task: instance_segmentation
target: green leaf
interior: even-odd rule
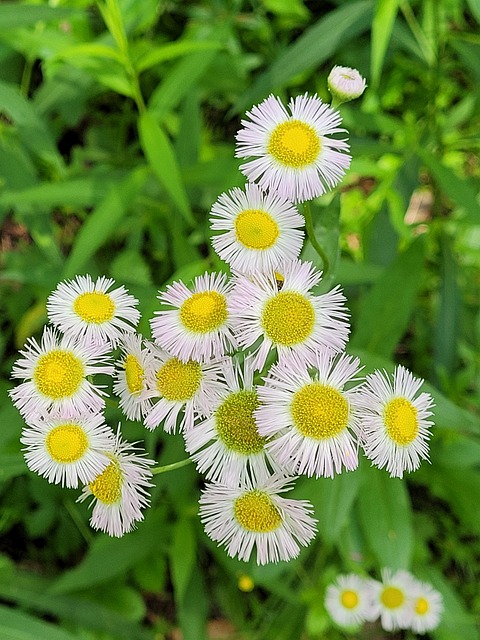
[[[357,37],[368,29],[371,21],[373,0],[359,0],[354,2],[349,2],[335,10],[329,12],[301,35],[276,58],[271,65],[242,96],[235,106],[235,111],[239,112],[265,97],[271,92],[288,84],[294,76],[307,70],[314,70],[333,55],[338,49],[347,47],[350,40]]]
[[[411,506],[405,482],[397,478],[390,478],[385,471],[365,466],[361,470],[364,477],[362,489],[357,503],[362,530],[371,550],[381,567],[389,567],[393,569],[409,569],[412,556],[414,535],[413,531]]]
[[[0,605],[0,637],[4,640],[75,640],[75,637],[68,632],[55,625],[41,621],[27,614],[6,606]]]
[[[54,207],[83,207],[92,206],[99,202],[105,191],[105,183],[114,181],[103,176],[95,178],[85,178],[60,182],[41,184],[21,190],[7,190],[0,194],[0,206],[8,208],[25,207],[36,207],[47,212]]]
[[[119,185],[110,187],[105,197],[85,221],[79,231],[71,252],[64,267],[63,278],[72,277],[80,271],[94,254],[115,232],[119,223],[126,213],[129,207],[142,188],[147,178],[147,172],[145,167],[139,166]]]
[[[208,603],[206,595],[206,589],[202,575],[198,567],[194,565],[185,594],[181,601],[177,604],[178,610],[178,616],[182,633],[183,640],[207,640],[207,633],[206,628],[208,609]]]
[[[149,47],[148,51],[144,54],[136,61],[135,66],[138,72],[142,72],[151,67],[168,60],[194,53],[217,50],[221,47],[220,43],[209,41],[182,41],[178,42],[167,43],[161,46]]]
[[[183,601],[196,563],[196,540],[191,520],[186,517],[182,517],[175,525],[173,531],[173,542],[170,557],[170,563],[175,591],[175,598],[178,604]]]
[[[150,165],[158,180],[189,224],[193,224],[194,220],[182,179],[175,154],[171,143],[161,127],[149,112],[144,112],[140,117],[138,123],[141,146]]]
[[[0,482],[4,482],[9,479],[25,474],[28,470],[22,454],[10,453],[2,453],[0,456]]]
[[[479,25],[480,23],[480,0],[467,0],[467,5],[468,3],[469,8],[476,20]]]
[[[30,4],[23,4],[16,2],[2,2],[0,5],[0,32],[6,32],[19,27],[26,27],[33,26],[40,21],[45,21],[45,22],[64,19],[80,13],[78,9],[64,8],[55,8],[47,6],[34,5]]]
[[[377,0],[372,24],[371,43],[371,82],[373,89],[377,89],[380,80],[385,54],[387,50],[397,13],[400,0]]]
[[[424,244],[422,238],[417,238],[406,251],[399,255],[391,265],[386,269],[363,299],[361,310],[358,317],[356,329],[351,341],[351,347],[356,348],[364,348],[369,351],[388,357],[392,355],[398,342],[406,330],[415,302],[417,292],[421,282],[420,275],[424,258]]]

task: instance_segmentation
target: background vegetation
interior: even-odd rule
[[[346,637],[329,622],[322,603],[326,585],[340,572],[353,571],[378,577],[381,566],[404,567],[435,585],[443,594],[447,609],[434,640],[479,639],[480,583],[480,377],[480,207],[477,196],[480,179],[480,2],[476,0],[339,0],[322,2],[291,0],[34,0],[0,4],[0,335],[1,377],[0,387],[0,638],[7,640],[129,640],[231,638],[286,640]],[[12,364],[28,335],[39,336],[45,320],[45,300],[60,280],[82,273],[111,275],[141,300],[141,330],[146,336],[158,289],[173,278],[188,280],[208,269],[224,268],[209,245],[208,211],[220,192],[245,183],[234,157],[234,136],[244,111],[273,92],[285,98],[307,91],[329,100],[325,79],[334,64],[357,67],[370,85],[362,99],[340,107],[352,142],[353,165],[338,192],[316,202],[317,231],[334,266],[328,281],[345,287],[352,315],[353,335],[348,350],[361,356],[367,370],[400,362],[425,379],[436,400],[436,427],[431,447],[431,462],[404,480],[392,480],[363,461],[358,471],[331,479],[299,481],[296,493],[313,501],[319,523],[318,539],[296,561],[262,568],[231,560],[204,536],[197,515],[199,481],[193,466],[156,477],[152,508],[136,531],[118,540],[89,531],[87,507],[75,503],[78,492],[63,490],[28,472],[20,450],[21,418],[6,396]],[[164,465],[184,457],[181,437],[146,433],[141,425],[124,421],[123,434],[130,440],[144,439],[151,455]],[[372,625],[357,637],[378,639],[388,636]],[[111,408],[107,417],[115,425],[121,416]],[[308,245],[303,257],[317,260]]]

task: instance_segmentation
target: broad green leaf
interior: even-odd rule
[[[364,465],[360,471],[364,477],[357,505],[362,530],[371,550],[381,567],[389,567],[393,569],[408,569],[411,561],[414,535],[413,531],[411,507],[405,482],[397,478],[390,478],[385,471]]]
[[[6,32],[19,27],[26,27],[33,26],[40,21],[45,21],[45,22],[64,19],[79,13],[79,9],[65,8],[55,8],[47,6],[34,5],[30,4],[23,4],[16,2],[2,2],[0,5],[0,32]]]
[[[2,605],[0,605],[0,637],[4,640],[75,640],[75,636],[53,624],[39,620],[28,614]]]
[[[470,9],[478,24],[480,24],[480,0],[467,0],[467,3]]]
[[[194,565],[187,587],[185,594],[181,601],[177,602],[178,616],[182,633],[183,640],[207,640],[207,633],[206,628],[208,609],[208,603],[206,595],[206,589],[203,578],[198,566]]]
[[[380,355],[391,356],[397,344],[406,330],[415,302],[416,295],[421,282],[420,276],[422,269],[424,257],[424,244],[421,238],[417,238],[406,251],[399,255],[391,265],[386,269],[363,299],[360,313],[357,322],[356,329],[351,341],[351,347],[356,348],[362,348]]]
[[[194,222],[189,203],[173,148],[171,143],[164,131],[149,112],[144,112],[139,119],[138,123],[141,146],[152,169],[162,186],[171,198],[188,223],[192,224]]]
[[[175,592],[175,598],[178,604],[184,600],[188,586],[192,578],[192,574],[196,564],[196,539],[192,524],[191,519],[183,516],[175,525],[173,529],[173,541],[170,556],[170,564]]]
[[[22,453],[0,453],[0,483],[15,477],[25,474],[28,470],[24,459]]]
[[[271,92],[289,83],[297,74],[317,68],[338,50],[347,47],[349,41],[368,30],[371,21],[373,0],[358,0],[346,4],[328,13],[308,29],[281,53],[264,73],[260,75],[251,88],[245,92],[235,106],[235,111],[240,112],[254,103],[264,98]]]
[[[383,271],[383,269],[378,265],[361,262],[354,262],[353,260],[346,258],[340,258],[336,274],[336,278],[339,283],[344,286],[356,286],[364,284],[372,284],[379,278]]]
[[[110,187],[105,197],[85,221],[77,235],[74,245],[64,267],[63,278],[72,277],[82,269],[91,257],[115,232],[119,223],[126,213],[129,207],[142,188],[147,176],[146,167],[139,166],[121,183],[115,187]]]
[[[163,45],[151,47],[136,61],[135,66],[138,72],[142,72],[151,67],[162,62],[173,59],[177,57],[188,55],[193,53],[202,52],[213,50],[217,50],[221,47],[220,43],[209,41],[189,41],[184,41],[167,43]]]
[[[478,497],[480,494],[480,472],[473,468],[459,470],[450,466],[440,468],[436,463],[427,473],[422,470],[422,475],[419,475],[422,481],[430,486],[435,493],[447,500],[453,511],[462,522],[473,532],[480,535],[480,519],[478,513]]]
[[[377,0],[372,24],[371,43],[371,80],[372,88],[376,89],[379,84],[385,56],[391,36],[392,30],[396,17],[400,0]]]

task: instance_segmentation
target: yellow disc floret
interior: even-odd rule
[[[88,293],[84,293],[78,296],[74,301],[73,308],[76,314],[84,321],[88,323],[101,324],[111,320],[115,312],[115,305],[110,296],[102,292],[96,291]]]
[[[41,356],[40,357],[33,373],[33,379],[36,386],[40,393],[53,400],[57,400],[73,396],[79,388],[84,378],[85,373],[83,364],[72,352],[63,350],[53,350]]]
[[[131,394],[136,394],[143,390],[145,373],[144,370],[136,356],[132,354],[128,354],[123,365],[125,369],[126,381],[128,389]]]
[[[123,475],[117,460],[113,460],[102,473],[92,482],[88,485],[94,496],[104,504],[109,505],[115,504],[120,500],[123,480]]]
[[[282,524],[282,518],[278,509],[274,504],[270,496],[265,492],[255,489],[244,494],[235,500],[234,507],[234,514],[236,519],[243,528],[249,531],[260,533],[267,533],[275,530]]]
[[[404,446],[409,444],[417,437],[418,431],[418,427],[417,410],[410,401],[402,397],[391,399],[384,408],[384,420],[388,435],[396,444]]]
[[[261,323],[266,334],[274,343],[285,346],[292,346],[304,342],[311,334],[314,326],[315,316],[314,308],[309,300],[298,292],[287,291],[283,290],[268,300],[262,312]]]
[[[429,605],[428,600],[422,597],[420,597],[416,599],[415,606],[415,612],[420,615],[425,615],[429,610]]]
[[[263,449],[266,439],[259,435],[253,413],[259,405],[258,395],[256,391],[247,391],[243,390],[229,395],[215,412],[216,427],[219,437],[228,448],[238,453],[246,455],[258,453]]]
[[[215,291],[207,291],[193,294],[183,303],[180,309],[180,319],[185,328],[192,332],[204,334],[214,331],[223,325],[228,317],[227,308],[227,302],[225,296]]]
[[[390,609],[394,609],[398,608],[404,604],[405,598],[404,594],[398,587],[389,586],[384,588],[381,594],[381,600],[384,606]]]
[[[320,138],[313,127],[299,120],[290,120],[280,124],[272,131],[267,147],[267,152],[272,155],[275,160],[288,167],[297,168],[302,168],[313,164],[319,155],[321,148]]]
[[[45,443],[46,448],[51,458],[57,462],[64,463],[72,463],[82,458],[88,447],[88,439],[82,427],[77,424],[68,423],[54,427],[48,434]]]
[[[262,250],[268,249],[274,245],[279,235],[279,228],[277,223],[267,212],[260,210],[244,210],[239,213],[235,220],[235,227],[236,237],[239,242],[249,249]]]
[[[353,609],[359,604],[359,599],[358,595],[355,591],[351,590],[344,590],[341,595],[341,602],[344,607],[348,609]]]
[[[349,415],[349,407],[348,402],[341,392],[330,386],[315,382],[304,386],[294,394],[290,410],[296,428],[305,436],[319,440],[329,438],[339,434],[347,427]]]
[[[168,400],[172,401],[185,402],[191,399],[195,394],[199,388],[203,375],[201,365],[195,361],[189,361],[185,363],[174,357],[166,362],[158,371],[156,375],[157,383],[157,387],[161,395]]]

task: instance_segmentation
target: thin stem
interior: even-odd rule
[[[329,261],[325,252],[321,246],[318,242],[315,236],[313,221],[309,202],[303,202],[303,210],[305,221],[305,225],[308,238],[312,245],[315,250],[321,259],[323,264],[323,276],[325,277],[329,269]]]
[[[25,97],[28,97],[30,86],[33,68],[34,61],[28,57],[25,62],[22,74],[20,90]]]
[[[187,458],[177,462],[162,466],[157,467],[151,470],[154,475],[172,471],[185,466],[191,462],[191,458]]]
[[[70,500],[64,500],[63,503],[66,510],[69,514],[79,531],[82,536],[87,543],[91,542],[93,537],[91,531],[85,524],[82,518],[75,507]]]

